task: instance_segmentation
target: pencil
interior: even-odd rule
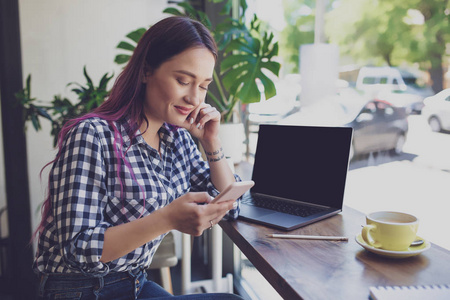
[[[298,235],[280,234],[268,234],[267,237],[275,238],[294,239],[299,239],[318,240],[327,240],[344,241],[348,241],[348,237],[336,236],[323,236],[303,235]]]

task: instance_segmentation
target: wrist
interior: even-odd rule
[[[215,148],[215,150],[213,150],[209,151],[205,149],[205,154],[208,162],[211,163],[217,162],[222,160],[225,159],[225,154],[224,156],[223,148],[220,146],[219,148]]]
[[[154,212],[153,214],[158,215],[159,219],[159,224],[164,232],[168,232],[175,229],[175,224],[173,223],[173,219],[171,216],[170,207],[171,209],[170,205],[168,205]]]
[[[220,148],[222,144],[220,138],[218,137],[213,137],[215,138],[207,139],[199,139],[199,141],[204,149],[210,152],[212,152],[215,150]]]
[[[215,162],[219,161],[225,158],[223,150],[221,143],[219,139],[215,139],[215,140],[208,143],[203,142],[202,145],[203,148],[208,162],[212,163]]]

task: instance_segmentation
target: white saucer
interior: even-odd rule
[[[368,244],[362,239],[361,234],[357,234],[355,238],[356,242],[364,248],[369,251],[376,254],[393,258],[404,258],[418,255],[427,250],[431,247],[431,244],[427,241],[423,239],[424,241],[425,242],[421,245],[415,246],[410,246],[407,250],[401,251],[393,251],[376,248]],[[417,237],[421,240],[423,238]]]

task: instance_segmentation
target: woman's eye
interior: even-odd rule
[[[186,86],[190,83],[185,82],[181,80],[177,80],[180,85]]]
[[[204,87],[205,86],[200,86],[200,88],[206,91],[208,90],[208,86]]]

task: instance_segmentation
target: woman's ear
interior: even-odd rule
[[[148,76],[149,78],[152,74],[151,70],[147,66],[143,68],[145,69],[144,70],[141,81],[145,84],[146,83],[147,83]]]
[[[142,80],[141,78],[142,83],[145,83],[143,84],[147,83],[147,79],[150,74],[149,72],[145,71],[144,72],[142,76]]]

